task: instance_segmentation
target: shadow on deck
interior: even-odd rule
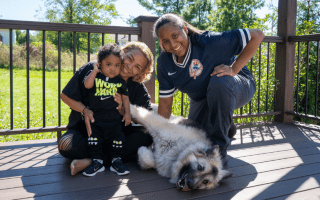
[[[94,177],[85,177],[80,174],[71,177],[69,167],[69,161],[58,154],[56,140],[48,140],[6,143],[0,143],[0,187],[1,199],[22,199],[26,198],[45,199],[131,199],[135,198],[140,199],[246,199],[320,199],[320,126],[295,122],[291,124],[269,123],[258,123],[247,125],[237,125],[237,133],[236,138],[229,149],[229,168],[235,176],[227,180],[214,190],[207,190],[188,192],[182,192],[176,189],[174,185],[170,184],[168,179],[157,175],[156,170],[141,171],[136,163],[126,163],[131,172],[128,176],[118,176],[108,170],[98,174]]]

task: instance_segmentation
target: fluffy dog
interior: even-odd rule
[[[212,145],[205,132],[200,126],[193,122],[180,117],[168,120],[151,111],[149,111],[141,107],[130,105],[132,118],[137,122],[144,126],[152,137],[154,142],[153,149],[144,147],[139,148],[138,153],[138,161],[141,168],[144,169],[154,168],[158,171],[159,175],[170,178],[170,182],[175,184],[180,190],[187,191],[193,189],[212,189],[218,186],[220,181],[225,178],[232,176],[232,175],[229,171],[222,169],[222,165],[218,145]]]

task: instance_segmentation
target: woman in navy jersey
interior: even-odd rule
[[[87,149],[88,137],[88,132],[91,132],[91,126],[90,124],[94,122],[94,112],[88,107],[89,103],[89,91],[84,86],[83,82],[85,78],[93,69],[97,61],[92,61],[87,63],[78,69],[61,93],[61,99],[72,109],[69,117],[68,130],[60,139],[58,143],[58,149],[61,155],[74,161],[70,165],[72,176],[89,166],[91,162]],[[150,96],[146,88],[142,82],[144,82],[150,79],[153,68],[153,56],[151,51],[146,44],[139,42],[131,42],[123,47],[124,54],[124,58],[121,69],[120,75],[126,82],[128,88],[129,98],[131,104],[140,106],[152,110],[151,105]],[[137,124],[131,124],[128,126],[123,126],[122,132],[124,132],[127,145],[125,148],[123,158],[129,158],[133,155],[135,155],[139,147],[144,146],[148,146],[152,144],[152,139],[145,131],[141,125]],[[115,94],[114,99],[119,105],[117,108],[122,116],[124,112],[122,105],[121,95],[117,93]],[[103,146],[103,151],[104,155],[109,154],[109,145],[107,144]],[[105,161],[104,161],[104,163],[110,163]],[[104,160],[107,158],[105,155]]]
[[[227,149],[230,144],[230,139],[228,133],[233,123],[232,118],[234,110],[240,108],[250,101],[254,94],[256,89],[255,80],[245,65],[252,57],[258,48],[264,37],[263,32],[259,30],[247,29],[241,29],[218,33],[207,31],[202,31],[197,29],[186,22],[178,16],[173,14],[166,14],[159,18],[154,25],[154,31],[155,37],[159,38],[160,45],[164,51],[159,56],[157,65],[159,85],[159,106],[158,113],[165,118],[169,118],[172,110],[173,95],[178,89],[182,92],[187,93],[190,98],[190,108],[188,118],[197,122],[205,128],[213,144],[218,144],[225,168],[228,168],[227,155]]]

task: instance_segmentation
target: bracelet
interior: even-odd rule
[[[89,107],[87,106],[85,107],[84,107],[81,113],[82,119],[83,121],[85,118],[84,111],[85,109],[89,109]]]

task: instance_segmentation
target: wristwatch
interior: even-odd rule
[[[83,121],[85,118],[84,111],[85,109],[89,109],[89,107],[87,106],[85,106],[82,111],[81,113],[82,119]]]

